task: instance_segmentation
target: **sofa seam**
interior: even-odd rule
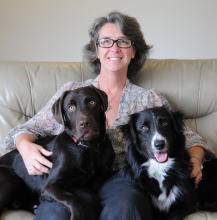
[[[30,93],[31,101],[31,110],[34,115],[33,102],[33,97],[32,84],[30,78],[30,74],[29,65],[28,67],[29,63],[24,63],[24,67],[27,77],[27,78],[29,82],[30,91],[29,89]]]
[[[82,84],[84,82],[84,78],[83,74],[84,76],[82,69],[82,63],[80,63],[80,67],[81,79]]]
[[[198,96],[197,100],[198,98],[197,105],[197,113],[196,111],[197,117],[195,118],[198,118],[200,111],[200,107],[201,93],[201,88],[202,74],[202,64],[200,64],[199,78],[198,87]],[[195,119],[196,132],[197,130],[198,132],[198,129],[197,120]]]
[[[8,107],[5,105],[0,104],[0,107],[4,108],[11,111],[18,113],[28,118],[29,118],[33,117],[26,114],[22,111],[17,110],[13,108]]]

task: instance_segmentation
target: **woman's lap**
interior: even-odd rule
[[[51,201],[41,201],[35,213],[35,220],[46,220],[50,219],[55,220],[69,220],[70,218],[70,213],[68,209],[63,205],[57,202]]]
[[[115,176],[106,182],[102,187],[100,191],[100,196],[102,207],[103,207],[99,218],[100,220],[151,220],[151,208],[150,203],[147,197],[134,183],[119,176],[115,174]],[[42,201],[38,207],[36,211],[36,215],[35,220],[45,220],[49,219],[56,220],[70,220],[70,213],[68,209],[63,205],[56,202]],[[86,214],[87,219],[91,219],[91,211],[93,214],[92,219],[96,220],[98,219],[97,215],[99,210],[98,202],[95,197],[89,196],[91,194],[85,194],[80,198],[86,198],[82,202],[83,205],[82,212]]]
[[[74,206],[77,211],[82,217],[82,219],[95,220],[97,220],[99,216],[100,210],[100,204],[98,199],[95,194],[91,193],[88,191],[78,191],[74,192],[74,194],[75,199],[76,198],[74,201]],[[71,215],[71,214],[68,208],[67,208],[62,204],[58,202],[54,201],[50,201],[42,200],[36,210],[35,214],[35,220],[46,220],[50,219],[55,220],[69,220]]]
[[[104,184],[100,191],[100,195],[103,208],[101,213],[100,220],[151,220],[151,208],[150,203],[145,193],[140,190],[134,183],[121,177],[116,175]]]

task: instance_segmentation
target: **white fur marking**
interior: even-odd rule
[[[152,138],[151,142],[151,146],[154,151],[156,150],[155,145],[155,141],[158,140],[164,140],[166,144],[165,148],[166,146],[167,148],[167,142],[166,138],[156,131]]]
[[[154,178],[158,181],[159,185],[160,188],[162,192],[159,196],[158,198],[157,198],[153,196],[152,197],[153,202],[157,208],[158,207],[161,210],[168,211],[173,202],[175,201],[177,197],[181,195],[182,193],[177,186],[173,186],[170,192],[169,191],[169,195],[166,195],[166,190],[164,186],[163,187],[163,182],[167,176],[167,171],[172,167],[174,163],[174,159],[170,158],[169,158],[167,162],[163,163],[159,163],[155,160],[154,159],[150,159],[145,163],[144,163],[140,166],[146,167],[148,174],[150,178]]]
[[[174,159],[170,158],[167,158],[169,159],[165,162],[163,163],[160,163],[153,159],[149,159],[147,162],[142,164],[141,166],[144,167],[142,166],[146,167],[148,174],[150,177],[151,178],[155,178],[159,183],[160,187],[162,187],[162,183],[167,175],[167,171],[172,167],[174,163]]]
[[[173,186],[169,193],[169,195],[166,195],[166,192],[164,187],[161,188],[162,192],[157,199],[156,197],[152,196],[152,200],[156,207],[157,207],[161,210],[166,211],[168,212],[171,206],[182,193],[178,187],[177,186]]]

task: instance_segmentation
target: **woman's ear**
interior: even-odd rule
[[[99,60],[100,59],[99,54],[98,46],[97,45],[95,46],[96,50],[96,56]]]
[[[132,51],[133,49],[131,59],[134,59],[135,57],[136,52],[134,48],[133,47]]]

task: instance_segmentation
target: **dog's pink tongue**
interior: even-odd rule
[[[158,162],[162,163],[166,161],[167,161],[168,157],[168,154],[165,152],[157,152],[156,154],[155,152],[155,157]]]

